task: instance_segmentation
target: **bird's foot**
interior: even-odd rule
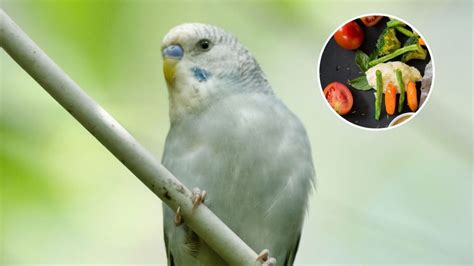
[[[194,208],[195,208],[200,204],[204,202],[207,192],[203,190],[202,192],[199,188],[194,188],[192,194],[193,209]],[[183,222],[182,216],[181,213],[181,207],[178,207],[176,211],[175,222],[176,225],[178,226],[182,224]]]
[[[269,251],[268,249],[264,249],[264,250],[260,252],[260,253],[257,257],[257,261],[261,262],[263,266],[275,266],[276,264],[276,259],[274,258],[269,258]]]
[[[183,220],[181,214],[181,207],[178,207],[176,213],[175,220],[175,224],[176,226],[180,226],[183,222]]]
[[[193,194],[192,198],[193,204],[193,208],[195,208],[202,203],[203,203],[207,194],[208,193],[204,190],[201,191],[199,188],[194,188],[192,194]]]
[[[276,266],[276,259],[272,257],[273,258],[270,258],[261,265],[265,266]]]

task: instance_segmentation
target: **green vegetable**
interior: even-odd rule
[[[392,59],[408,52],[414,51],[418,49],[417,44],[412,44],[414,45],[410,45],[400,48],[392,53],[376,59],[369,62],[369,68],[370,68],[380,63],[382,63]]]
[[[377,50],[374,49],[370,55],[369,56],[370,61],[374,60],[378,58],[378,54]]]
[[[387,23],[387,27],[405,26],[406,24],[396,19],[391,18]]]
[[[368,68],[368,64],[370,60],[369,56],[363,52],[359,50],[357,50],[355,54],[355,61],[357,65],[358,65],[362,72],[366,72]]]
[[[401,112],[403,108],[403,106],[405,99],[405,86],[402,78],[402,74],[400,69],[396,69],[396,74],[398,85],[400,89],[400,94],[398,106],[398,112]]]
[[[375,105],[375,119],[378,120],[380,119],[381,109],[382,98],[383,86],[382,75],[380,70],[376,70],[376,86]]]
[[[405,28],[406,24],[398,20],[394,19],[390,19],[387,23],[387,27],[390,28],[394,28],[400,32],[408,37],[416,36],[416,33],[413,32]]]
[[[401,26],[398,26],[394,28],[399,31],[401,33],[408,37],[411,37],[416,36],[413,32]]]
[[[376,43],[376,49],[378,53],[379,56],[381,56],[389,54],[393,52],[401,47],[401,42],[397,39],[395,29],[393,28],[386,28],[380,35]]]
[[[348,84],[355,89],[364,91],[372,89],[368,83],[366,76],[367,75],[363,75],[348,81]]]
[[[427,53],[427,51],[420,45],[418,41],[418,37],[414,36],[409,38],[408,38],[404,45],[406,48],[406,46],[415,45],[417,46],[417,49],[414,51],[406,53],[403,55],[401,60],[402,62],[406,62],[413,59],[418,59],[422,60],[426,59]]]

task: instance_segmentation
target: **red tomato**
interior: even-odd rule
[[[360,27],[355,21],[351,21],[338,29],[334,35],[334,38],[337,44],[343,48],[350,50],[354,50],[360,47],[364,39],[364,32]]]
[[[360,19],[363,23],[366,26],[370,27],[376,25],[382,18],[382,16],[364,16],[366,17],[361,17]]]
[[[325,97],[331,106],[338,114],[343,115],[348,114],[351,109],[353,105],[353,97],[351,91],[343,84],[339,82],[333,82],[325,87],[324,92]]]

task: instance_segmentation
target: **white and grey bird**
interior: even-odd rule
[[[256,252],[268,249],[279,265],[292,265],[297,251],[310,194],[314,185],[314,170],[310,145],[305,129],[300,121],[274,93],[258,63],[245,47],[232,35],[218,27],[196,23],[178,25],[165,36],[162,46],[164,72],[169,94],[170,129],[167,135],[162,162],[180,181],[188,187],[208,191],[204,202],[219,218]],[[164,204],[164,235],[169,265],[227,265],[224,261],[184,224],[176,224],[175,213]]]

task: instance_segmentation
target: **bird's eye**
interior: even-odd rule
[[[200,49],[204,51],[208,51],[211,47],[211,45],[210,41],[206,39],[203,39],[199,41],[198,44],[197,44]]]

